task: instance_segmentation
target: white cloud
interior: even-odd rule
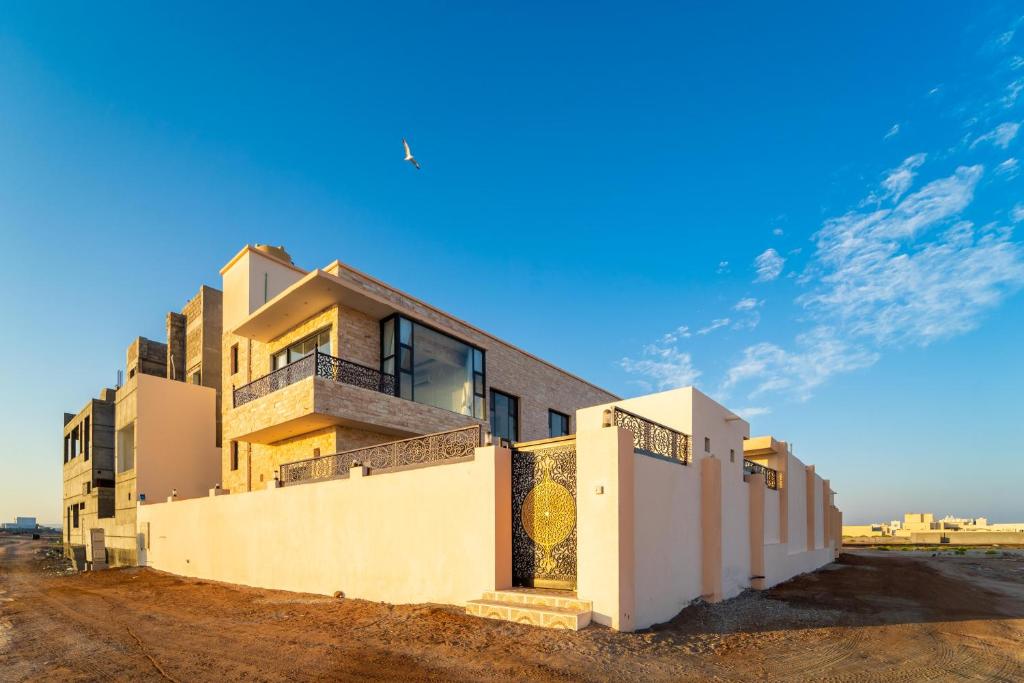
[[[770,392],[787,392],[799,400],[806,400],[812,395],[812,391],[834,375],[870,366],[878,360],[878,354],[840,340],[831,328],[821,326],[796,337],[797,351],[787,351],[775,344],[763,342],[746,348],[740,361],[730,368],[722,385],[722,393],[727,392],[740,384],[752,383],[753,387],[749,394],[751,398]]]
[[[720,274],[725,273],[729,271],[729,261],[723,260],[719,262],[716,272]]]
[[[889,170],[881,185],[885,190],[880,199],[899,199],[911,186],[916,175],[916,170],[926,162],[927,154],[919,153],[906,158],[897,168]]]
[[[975,328],[981,314],[1024,283],[1024,255],[1020,246],[1010,240],[1010,231],[991,227],[977,231],[969,221],[955,222],[935,237],[928,234],[937,228],[951,223],[970,203],[983,171],[981,166],[959,167],[953,175],[933,181],[901,201],[895,208],[868,212],[854,212],[829,220],[815,236],[816,245],[815,266],[821,275],[817,289],[797,299],[816,317],[836,323],[851,335],[872,337],[878,344],[925,344]]]
[[[777,251],[773,248],[769,248],[756,257],[755,262],[755,267],[757,274],[756,282],[763,282],[775,280],[782,272],[785,262],[785,258],[779,255]]]
[[[1024,90],[1024,79],[1019,79],[1006,86],[1006,94],[1002,99],[1003,106],[1007,108],[1014,106],[1022,90]]]
[[[783,229],[779,228],[775,228],[774,230],[773,228],[772,234],[775,236],[782,236],[784,233]]]
[[[662,336],[661,343],[666,345],[675,344],[679,339],[688,338],[692,336],[688,326],[684,325]]]
[[[738,409],[733,412],[742,418],[748,421],[755,417],[766,415],[771,413],[771,409],[767,407],[762,406],[760,407],[749,407]]]
[[[684,352],[680,352],[675,346],[665,347],[648,346],[644,351],[645,358],[637,360],[629,358],[623,358],[620,363],[627,372],[643,375],[652,379],[658,390],[664,390],[693,385],[702,373],[693,366],[691,354]]]
[[[1024,220],[1024,204],[1018,203],[1011,210],[1010,214],[1011,220],[1015,223],[1019,223]]]
[[[716,330],[726,326],[731,322],[730,318],[720,318],[712,321],[708,326],[698,330],[697,335],[706,335]]]
[[[900,126],[898,122],[891,127],[885,135],[883,140],[886,140],[897,135],[900,131]]]
[[[1019,171],[1019,163],[1016,158],[1010,157],[998,165],[994,171],[999,175],[1004,175],[1011,178],[1016,176]]]
[[[937,86],[930,89],[927,94],[929,96],[933,96],[939,93],[941,89],[941,86]]]
[[[1011,141],[1016,137],[1020,127],[1020,123],[1014,122],[1005,122],[997,126],[992,130],[982,135],[975,139],[971,146],[973,148],[982,142],[990,142],[995,146],[1002,149],[1006,149]]]
[[[763,302],[753,298],[743,298],[734,305],[734,310],[739,311],[747,311],[752,310],[760,306]]]

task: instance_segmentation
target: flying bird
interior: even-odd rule
[[[404,160],[409,162],[418,170],[421,168],[419,164],[412,154],[408,142],[403,138],[402,142],[404,147],[405,152],[405,156]]]

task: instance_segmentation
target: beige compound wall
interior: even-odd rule
[[[474,460],[364,476],[359,468],[348,478],[267,490],[140,506],[139,515],[140,530],[146,537],[146,548],[140,561],[148,566],[178,574],[245,585],[321,594],[341,591],[348,597],[399,603],[437,602],[458,604],[481,597],[482,591],[508,587],[511,581],[510,454],[505,448],[487,447],[476,449]]]

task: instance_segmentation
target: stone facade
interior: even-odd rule
[[[233,390],[271,373],[271,359],[276,352],[319,331],[329,331],[331,355],[378,371],[381,361],[381,318],[339,301],[299,322],[270,341],[258,341],[224,329],[222,354],[223,384],[226,390],[223,420],[224,429],[223,486],[233,491],[263,488],[283,463],[313,457],[316,450],[324,455],[409,436],[446,430],[473,424],[489,424],[484,420],[322,378],[308,378],[237,407],[233,407]],[[388,309],[484,350],[486,368],[485,403],[489,404],[492,388],[518,398],[519,441],[527,441],[549,437],[549,409],[570,416],[570,432],[575,430],[572,418],[578,408],[614,400],[615,396],[402,292],[336,262],[324,269],[354,291],[385,302]]]

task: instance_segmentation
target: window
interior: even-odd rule
[[[73,528],[79,528],[79,509],[78,505],[73,505],[71,510],[73,523]]]
[[[232,441],[230,445],[230,470],[235,471],[238,469],[239,463],[239,445],[237,441]]]
[[[70,446],[70,458],[73,459],[79,454],[79,449],[80,445],[79,434],[80,426],[76,426],[72,431],[70,435],[71,439]]]
[[[730,462],[735,462],[735,449],[730,449]]]
[[[67,463],[70,459],[70,434],[64,436],[64,452],[63,454],[64,458],[64,462]]]
[[[400,316],[393,316],[381,321],[381,372],[395,377],[397,383],[396,394],[402,398],[480,418],[485,418],[485,355],[482,350],[429,327]]]
[[[316,351],[329,355],[331,351],[330,340],[330,329],[325,329],[309,336],[273,354],[272,359],[272,370],[276,370],[310,355]]]
[[[194,385],[201,385],[201,369],[196,369],[191,371],[188,377],[188,382]]]
[[[84,459],[88,460],[90,456],[90,423],[91,421],[89,416],[87,416],[84,421],[83,434],[83,449]]]
[[[131,368],[129,371],[129,378],[133,378],[134,377],[136,372],[135,368]]]
[[[134,422],[121,429],[117,430],[115,443],[117,472],[120,473],[134,469],[135,431],[135,423]]]
[[[238,343],[231,345],[230,354],[230,370],[232,375],[238,373],[239,369],[239,352]]]
[[[518,422],[518,399],[513,396],[491,389],[491,432],[494,437],[514,442],[519,441]]]
[[[711,452],[711,442],[710,437],[705,437],[704,440],[704,450],[707,454]]]
[[[569,434],[569,416],[554,410],[549,410],[549,437],[555,437],[564,436]]]

